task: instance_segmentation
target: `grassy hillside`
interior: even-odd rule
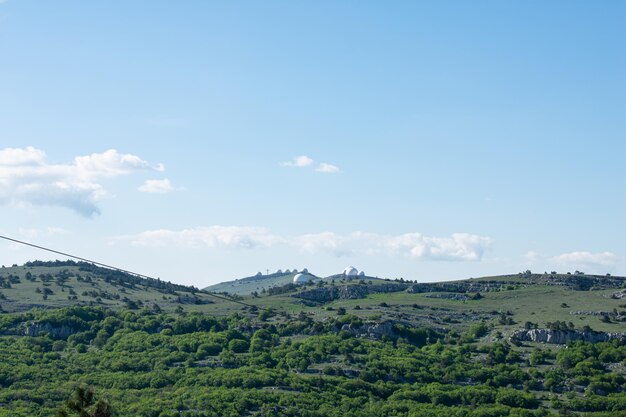
[[[287,284],[293,281],[293,279],[297,272],[291,272],[287,273],[276,273],[265,275],[247,277],[213,285],[204,288],[204,290],[217,293],[225,293],[241,295],[249,295],[254,292],[261,293],[271,288]]]
[[[99,306],[113,308],[128,308],[135,309],[145,307],[175,311],[178,306],[200,306],[212,302],[213,298],[194,288],[160,281],[146,279],[81,262],[65,261],[56,262],[31,262],[22,266],[4,267],[0,268],[0,306],[5,312],[24,311],[34,308],[56,308],[72,306]]]
[[[249,277],[209,287],[213,292],[226,293],[244,303],[286,314],[304,313],[318,321],[335,316],[343,310],[364,320],[382,321],[389,320],[413,326],[426,326],[441,329],[463,331],[477,321],[486,321],[505,336],[529,323],[542,327],[554,321],[570,322],[577,328],[588,326],[595,330],[610,332],[626,332],[624,317],[626,298],[614,298],[626,289],[626,278],[620,277],[556,274],[518,274],[427,284],[371,278],[350,280],[340,275],[302,286],[291,285],[294,273]],[[100,306],[110,308],[145,308],[168,311],[201,312],[217,316],[227,316],[236,312],[247,314],[247,307],[220,299],[197,289],[155,280],[148,280],[87,264],[68,261],[52,263],[33,262],[22,266],[0,268],[0,306],[5,312],[26,311],[32,308],[56,308],[74,306]],[[346,292],[333,299],[315,300],[317,292],[333,293]]]
[[[599,331],[626,332],[626,322],[621,321],[625,313],[626,299],[615,298],[613,294],[620,294],[626,287],[626,279],[622,277],[611,277],[611,282],[581,290],[581,284],[594,277],[558,274],[548,277],[540,274],[527,276],[519,274],[431,284],[418,284],[424,292],[410,292],[415,283],[392,281],[369,278],[365,280],[349,280],[338,277],[332,281],[302,286],[284,285],[257,297],[248,295],[241,298],[247,303],[292,314],[303,312],[319,320],[337,315],[338,310],[342,309],[363,319],[392,320],[415,326],[428,326],[446,329],[466,329],[473,323],[483,320],[493,324],[496,330],[506,335],[530,322],[544,328],[547,323],[557,321],[572,322],[577,329],[587,326]],[[300,298],[300,294],[321,289],[351,287],[376,288],[384,284],[398,286],[390,292],[370,293],[364,296],[356,294],[355,298],[340,298],[330,301],[316,302]],[[225,306],[222,302],[207,306],[205,311],[220,315]],[[595,277],[601,284],[604,277]]]
[[[256,295],[234,296],[245,305],[214,297],[193,288],[141,278],[85,264],[69,262],[35,263],[0,270],[0,305],[4,310],[0,317],[0,416],[53,416],[79,385],[88,386],[119,415],[155,417],[186,416],[372,416],[443,416],[452,417],[584,415],[598,417],[618,417],[626,414],[626,341],[617,339],[602,343],[575,342],[568,346],[510,341],[508,336],[524,328],[592,329],[612,333],[626,332],[625,278],[540,274],[510,275],[431,284],[376,279],[352,280],[339,276],[302,286],[293,285],[287,275],[275,278],[274,285]],[[247,280],[240,286],[256,284],[254,280]]]

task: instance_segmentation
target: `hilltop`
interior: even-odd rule
[[[211,303],[213,299],[196,288],[159,280],[142,278],[120,271],[99,267],[89,263],[69,261],[37,261],[29,262],[21,266],[4,267],[0,268],[0,306],[4,312],[26,311],[35,308],[58,308],[72,306],[100,306],[110,308],[124,308],[135,309],[146,307],[158,309],[173,310],[179,306],[204,305]]]
[[[302,285],[292,284],[296,270],[248,277],[208,287],[203,290],[160,280],[147,279],[81,262],[67,261],[42,262],[36,261],[20,266],[0,268],[0,308],[6,312],[27,311],[34,308],[57,308],[81,306],[97,306],[115,309],[145,309],[171,311],[199,312],[222,317],[236,312],[253,317],[265,310],[283,314],[305,313],[315,320],[325,320],[338,314],[350,314],[372,323],[392,322],[413,327],[426,326],[447,331],[455,329],[463,331],[477,321],[492,323],[495,331],[508,335],[529,326],[547,329],[549,323],[565,322],[579,329],[586,327],[605,332],[625,332],[626,278],[621,276],[551,273],[541,274],[523,273],[432,283],[339,275],[322,278],[311,275],[315,279]],[[225,299],[213,297],[212,292],[245,304],[232,303]]]
[[[261,293],[265,290],[274,287],[282,286],[292,282],[294,277],[299,272],[295,270],[293,271],[279,271],[269,274],[259,274],[217,284],[206,287],[203,290],[218,293],[225,293],[241,295],[249,295],[254,292]]]

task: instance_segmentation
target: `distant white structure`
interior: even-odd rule
[[[346,267],[343,271],[343,275],[344,275],[347,277],[354,277],[358,276],[358,270],[352,266],[348,266],[350,267]]]
[[[363,278],[365,277],[365,273],[364,271],[360,271],[358,275],[359,278]]]
[[[293,279],[293,283],[297,285],[301,285],[310,282],[314,279],[314,277],[305,273],[300,273],[296,275],[295,275]]]

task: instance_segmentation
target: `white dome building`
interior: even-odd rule
[[[359,279],[360,278],[364,278],[365,277],[365,273],[364,271],[360,271],[358,274]]]
[[[309,282],[313,280],[313,276],[307,274],[301,273],[298,274],[293,277],[293,283],[297,285],[301,285]]]
[[[358,270],[352,266],[351,266],[344,268],[343,275],[345,275],[347,277],[356,277],[358,274]]]

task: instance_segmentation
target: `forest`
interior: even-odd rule
[[[31,416],[80,415],[67,406],[77,389],[90,390],[107,409],[107,415],[159,417],[178,416],[447,416],[456,417],[580,415],[616,417],[626,415],[625,368],[626,346],[618,340],[596,344],[577,342],[561,348],[542,346],[517,346],[508,340],[489,337],[492,324],[478,321],[462,332],[393,325],[395,337],[363,338],[341,329],[363,326],[362,319],[352,314],[341,314],[318,321],[306,313],[292,314],[268,310],[217,317],[198,312],[167,313],[150,308],[132,310],[84,306],[55,309],[40,309],[0,315],[0,416]]]

